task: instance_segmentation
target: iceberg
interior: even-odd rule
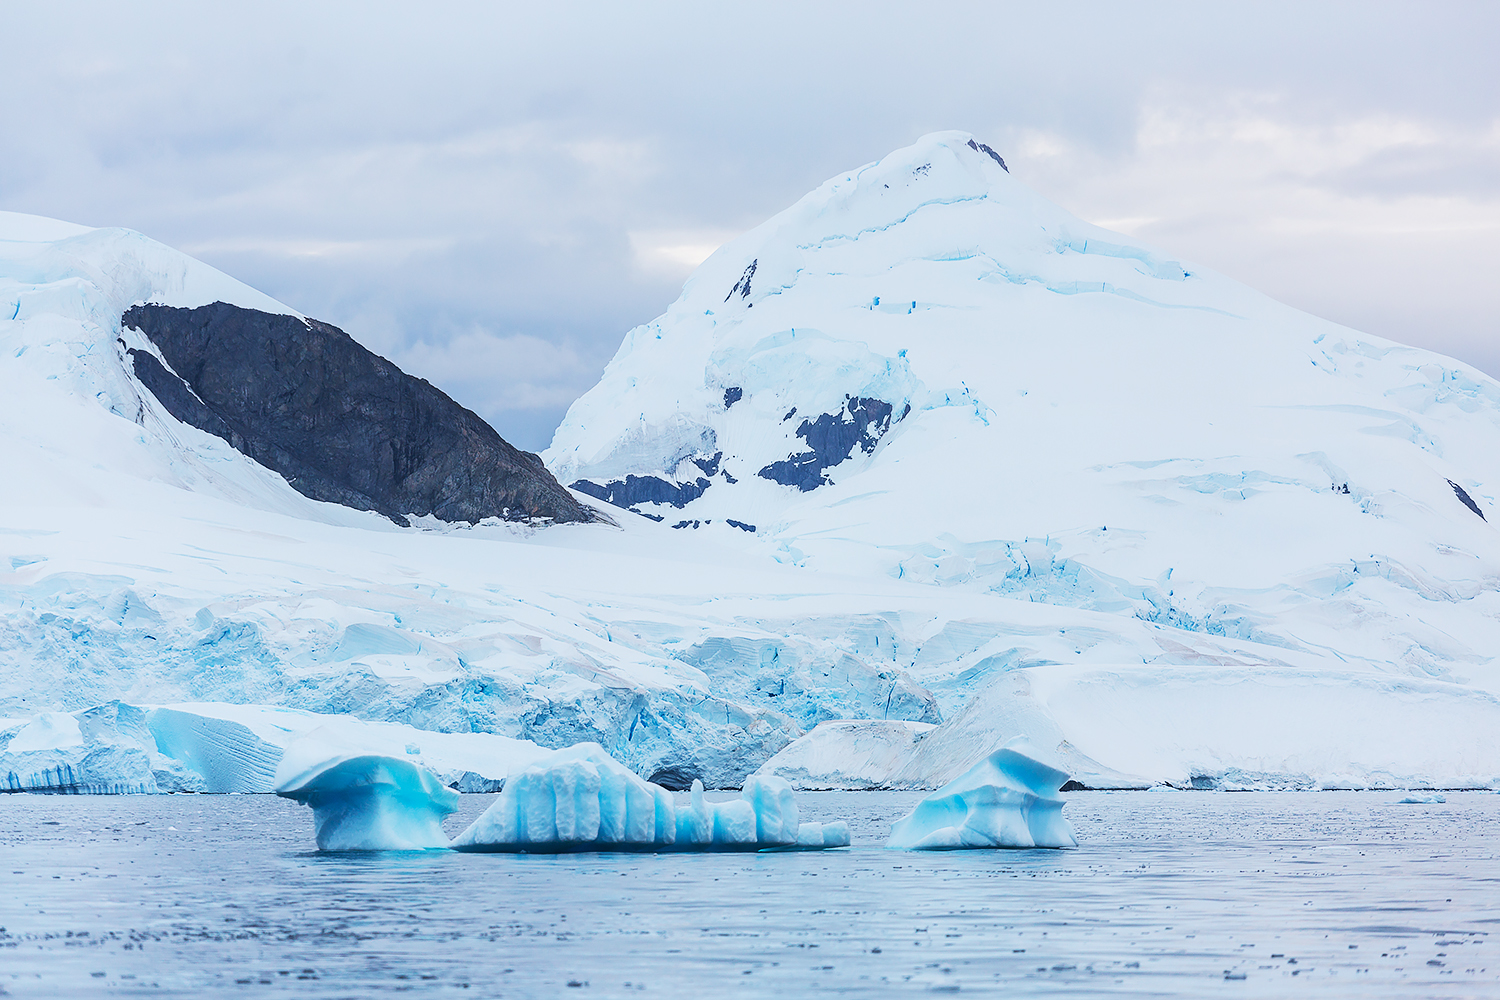
[[[324,851],[418,850],[447,848],[449,842],[441,827],[442,819],[457,810],[460,794],[442,785],[434,774],[406,760],[373,754],[354,756],[342,755],[313,764],[277,785],[276,794],[312,807],[317,847]]]
[[[454,850],[469,852],[520,853],[564,853],[598,851],[754,851],[768,849],[819,849],[849,845],[849,832],[846,823],[800,824],[797,804],[789,783],[777,777],[753,775],[746,780],[739,799],[721,803],[706,802],[702,782],[694,780],[688,806],[678,809],[669,790],[644,780],[623,766],[595,743],[584,743],[558,751],[509,778],[497,800],[450,844]]]
[[[1064,803],[1059,791],[1069,774],[1040,760],[1026,737],[1016,737],[919,803],[912,813],[893,824],[888,848],[917,850],[996,848],[1062,848],[1078,846],[1071,824],[1061,815]]]

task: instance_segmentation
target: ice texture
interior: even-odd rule
[[[909,815],[893,824],[889,848],[926,850],[988,848],[1066,848],[1078,845],[1072,826],[1061,814],[1065,803],[1059,792],[1069,774],[1038,759],[1039,754],[1025,737],[1015,738],[921,801]]]
[[[460,794],[442,785],[433,773],[404,759],[375,755],[341,756],[316,762],[287,777],[276,789],[276,794],[303,803],[313,810],[317,847],[324,851],[418,850],[447,848],[449,842],[441,827],[442,819],[457,810]]]
[[[451,843],[455,850],[475,852],[560,853],[587,851],[749,851],[767,849],[815,849],[848,845],[848,829],[842,824],[800,824],[793,790],[783,779],[755,775],[746,780],[740,799],[719,803],[707,802],[701,781],[694,780],[686,807],[675,806],[672,793],[635,775],[596,744],[586,743],[561,750],[509,777],[497,800]]]

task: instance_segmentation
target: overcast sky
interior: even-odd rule
[[[1001,151],[1015,176],[1074,213],[1235,277],[1297,307],[1375,334],[1443,351],[1500,376],[1500,3],[1000,4],[818,4],[428,5],[336,4],[7,4],[0,84],[0,207],[98,226],[127,226],[185,251],[352,335],[482,414],[519,446],[542,449],[569,403],[593,383],[629,328],[662,313],[697,260],[829,178],[941,128],[970,130]]]

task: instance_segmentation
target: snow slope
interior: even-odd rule
[[[935,786],[1023,730],[1082,773],[1140,781],[1390,782],[1489,783],[1500,775],[1495,534],[1446,481],[1490,515],[1500,455],[1495,383],[1455,362],[1339,329],[1072,218],[1025,189],[965,135],[943,133],[833,182],[709,258],[662,320],[632,332],[598,386],[575,404],[547,456],[558,477],[663,519],[618,515],[620,526],[394,525],[378,516],[309,500],[220,440],[179,423],[157,405],[121,360],[119,314],[136,301],[293,311],[141,235],[0,214],[0,659],[0,748],[42,713],[127,704],[229,703],[251,713],[290,709],[454,734],[492,734],[552,749],[591,740],[646,778],[671,787],[732,786],[822,722],[863,719],[940,725],[821,770],[880,785],[888,767]],[[1358,722],[1311,724],[1344,708],[1343,691],[1359,690]]]

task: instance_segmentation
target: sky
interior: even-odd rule
[[[1242,281],[1294,306],[1363,331],[1443,352],[1500,377],[1500,4],[1490,3],[800,3],[479,4],[263,3],[234,5],[80,3],[6,4],[7,53],[0,70],[0,209],[136,230],[195,256],[350,335],[473,408],[518,446],[542,450],[571,401],[593,385],[628,329],[662,314],[698,261],[831,177],[944,128],[971,131],[1002,153],[1016,178],[1081,217]]]

